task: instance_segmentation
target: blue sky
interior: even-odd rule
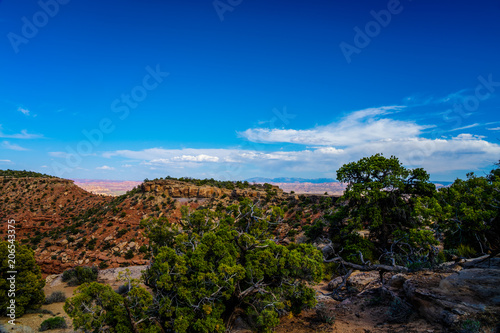
[[[472,171],[482,174],[500,159],[500,62],[500,3],[496,1],[433,1],[429,0],[351,1],[303,1],[219,0],[215,1],[115,0],[104,1],[52,0],[1,0],[0,8],[0,168],[29,169],[69,178],[140,180],[169,175],[224,179],[243,179],[256,176],[271,177],[335,178],[335,172],[342,164],[377,153],[394,154],[408,167],[424,167],[434,180],[452,180]]]

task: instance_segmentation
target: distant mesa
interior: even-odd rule
[[[248,182],[263,183],[311,183],[315,184],[324,183],[331,183],[338,182],[337,180],[330,178],[318,178],[314,179],[294,178],[287,177],[271,178],[254,177],[252,178],[247,179]]]

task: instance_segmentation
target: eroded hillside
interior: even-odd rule
[[[43,177],[0,177],[0,204],[2,220],[15,219],[17,223],[17,239],[32,246],[35,252],[36,259],[45,274],[60,273],[68,268],[80,265],[97,265],[101,268],[148,264],[149,257],[148,240],[144,235],[140,225],[141,220],[151,217],[164,217],[175,222],[181,218],[181,206],[188,206],[190,211],[202,208],[219,209],[248,198],[261,207],[268,208],[272,205],[279,206],[284,210],[284,219],[276,229],[276,236],[280,242],[286,243],[304,237],[302,227],[309,224],[320,216],[335,201],[329,196],[301,196],[287,194],[277,187],[269,186],[249,185],[243,188],[231,189],[203,184],[199,185],[187,182],[168,179],[148,181],[119,197],[112,197],[92,194],[75,185],[71,180]]]

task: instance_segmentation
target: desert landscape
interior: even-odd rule
[[[109,291],[127,297],[123,290],[133,281],[135,288],[155,289],[155,282],[147,276],[155,263],[156,243],[165,239],[153,240],[163,227],[158,221],[167,221],[170,226],[184,226],[199,213],[220,212],[239,206],[239,211],[249,204],[253,212],[281,212],[276,224],[269,220],[269,240],[283,248],[309,244],[311,250],[316,248],[321,259],[317,267],[322,273],[306,284],[313,293],[313,306],[306,306],[299,312],[282,315],[274,330],[278,332],[438,332],[493,330],[498,329],[500,265],[499,251],[477,256],[472,253],[441,252],[433,259],[437,253],[423,252],[418,264],[412,264],[412,257],[391,264],[373,259],[362,244],[369,239],[377,243],[367,228],[356,231],[359,253],[342,254],[350,236],[339,238],[331,212],[340,211],[344,198],[353,188],[347,188],[343,196],[287,193],[276,185],[241,182],[220,182],[209,180],[162,178],[143,182],[121,196],[89,193],[72,181],[31,172],[6,170],[0,178],[1,219],[15,219],[18,244],[32,249],[40,279],[44,280],[42,303],[19,318],[14,331],[36,331],[52,318],[62,318],[66,327],[54,330],[58,332],[71,332],[77,328],[73,312],[68,312],[68,301],[81,292],[76,286],[92,283],[110,287]],[[226,323],[229,332],[250,332],[255,330],[253,319],[241,313]],[[79,282],[77,271],[87,269],[94,282]],[[9,317],[2,320],[4,331],[9,325]],[[339,225],[349,226],[348,219]],[[75,274],[74,281],[66,277]],[[213,219],[206,216],[205,224]],[[448,256],[455,260],[446,262]],[[364,260],[375,260],[373,264]]]
[[[283,1],[243,0],[140,1],[0,0],[0,291],[0,332],[111,333],[319,333],[500,333],[500,66],[500,1],[420,0]]]

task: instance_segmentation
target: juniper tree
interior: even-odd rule
[[[431,231],[424,229],[426,223],[415,213],[415,206],[419,198],[432,196],[435,192],[435,185],[429,181],[429,175],[423,168],[411,169],[405,168],[399,160],[393,156],[387,158],[380,154],[376,154],[344,165],[337,172],[337,179],[342,182],[347,183],[347,187],[341,199],[345,204],[339,209],[341,216],[347,218],[349,223],[348,227],[350,231],[366,228],[370,231],[370,238],[381,252],[388,251],[392,253],[394,249],[393,245],[397,242],[404,243],[408,245],[412,243],[419,247],[423,245],[436,243]],[[356,234],[352,233],[345,237],[347,241],[351,241]]]

